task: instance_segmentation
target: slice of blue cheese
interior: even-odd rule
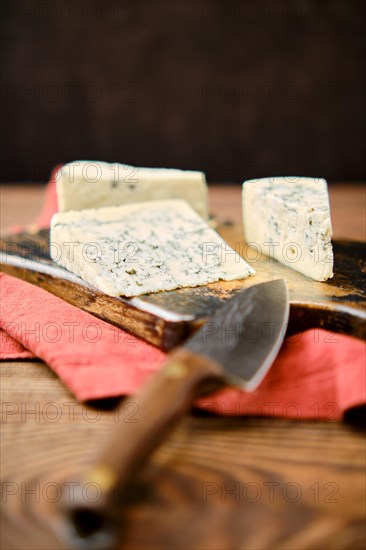
[[[199,215],[206,219],[208,218],[208,191],[204,172],[184,170],[159,168],[139,168],[118,163],[110,163],[95,161],[76,161],[63,166],[56,174],[56,182],[59,211],[79,210],[127,204],[152,200],[179,199],[186,200]]]
[[[53,260],[108,295],[130,297],[153,292],[172,290],[184,287],[195,287],[222,280],[227,281],[245,278],[256,273],[184,200],[167,200],[165,201],[152,201],[130,205],[67,212],[54,214],[51,224],[51,255]]]
[[[306,177],[275,177],[246,181],[243,185],[243,220],[245,240],[253,245],[260,252],[318,281],[325,281],[333,276],[333,253],[331,241],[332,231],[327,183],[324,179],[318,179]]]

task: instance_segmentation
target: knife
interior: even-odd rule
[[[253,286],[230,299],[180,347],[170,354],[166,363],[144,386],[141,392],[121,404],[125,410],[129,403],[137,410],[137,423],[120,423],[97,460],[86,473],[74,480],[73,502],[66,498],[62,500],[59,535],[66,536],[69,545],[75,548],[111,548],[115,542],[121,519],[117,504],[130,481],[167,433],[182,416],[189,411],[195,399],[226,385],[234,386],[247,391],[254,390],[261,382],[274,360],[282,344],[287,326],[289,314],[289,300],[286,282],[282,278]],[[98,498],[86,500],[84,488],[93,484],[98,490]]]

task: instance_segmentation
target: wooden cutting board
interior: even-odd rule
[[[335,263],[335,277],[325,283],[317,282],[264,256],[258,257],[258,251],[245,245],[241,225],[227,223],[216,229],[256,270],[256,276],[240,281],[214,283],[203,287],[188,288],[130,298],[115,298],[103,294],[52,261],[49,254],[49,230],[32,233],[25,232],[4,237],[0,241],[0,265],[2,271],[37,285],[72,304],[165,350],[171,349],[180,343],[228,298],[252,285],[278,278],[285,278],[289,287],[291,307],[288,332],[292,334],[310,328],[320,327],[366,339],[365,321],[366,301],[366,274],[365,243],[350,241],[334,241]]]

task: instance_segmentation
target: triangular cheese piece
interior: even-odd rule
[[[135,296],[148,293],[175,289],[183,287],[195,287],[222,280],[243,279],[256,272],[184,201],[178,200],[144,202],[131,205],[57,213],[53,218],[51,225],[51,253],[53,260],[100,290],[112,296]]]
[[[187,201],[197,213],[208,220],[208,191],[204,172],[186,170],[159,168],[142,168],[116,163],[109,163],[98,161],[75,161],[61,167],[56,176],[58,204],[60,211],[80,210],[122,205],[153,200],[163,200],[178,199]]]
[[[246,181],[243,185],[243,216],[244,232],[246,241],[256,247],[258,251],[318,281],[325,281],[333,276],[333,253],[331,241],[332,231],[327,183],[324,179],[318,179],[306,177],[274,177]]]

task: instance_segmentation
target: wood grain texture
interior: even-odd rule
[[[291,311],[289,327],[290,334],[317,327],[365,338],[366,271],[364,258],[365,244],[351,241],[334,242],[334,277],[325,283],[315,281],[248,247],[243,240],[243,233],[241,224],[223,224],[217,229],[227,242],[255,268],[256,275],[241,281],[219,282],[204,286],[150,294],[131,299],[110,297],[88,285],[53,262],[49,255],[49,230],[43,230],[32,233],[21,233],[3,238],[0,243],[0,270],[39,286],[74,305],[139,337],[165,350],[169,350],[180,344],[199,324],[221,306],[226,299],[255,284],[284,277],[289,287]]]
[[[120,537],[120,502],[125,500],[129,493],[131,484],[152,454],[187,413],[191,410],[194,399],[206,394],[208,387],[213,391],[223,386],[224,373],[221,365],[208,358],[184,349],[179,349],[171,354],[163,368],[150,379],[137,394],[126,399],[114,413],[121,417],[125,410],[130,408],[136,411],[137,422],[121,422],[111,429],[110,438],[102,449],[96,461],[77,476],[65,481],[77,481],[81,488],[89,483],[97,484],[100,491],[99,498],[95,501],[87,500],[82,489],[76,490],[74,500],[70,502],[68,491],[64,491],[59,510],[61,534],[66,538],[75,539],[74,545],[77,549],[82,543],[90,550],[101,550],[118,544]],[[70,531],[74,534],[70,538]]]
[[[121,541],[120,550],[179,550],[202,549],[209,550],[270,549],[362,549],[365,541],[364,525],[365,501],[365,440],[363,434],[348,425],[336,422],[297,422],[268,418],[217,418],[193,415],[185,419],[171,437],[162,445],[130,487],[120,512]],[[55,536],[51,527],[57,525],[57,499],[59,490],[72,473],[83,470],[96,459],[112,428],[116,425],[114,411],[98,411],[76,403],[50,370],[40,362],[18,363],[2,363],[2,399],[8,413],[3,412],[2,447],[3,518],[2,550],[44,550],[69,549],[70,545]],[[131,420],[129,409],[120,420]]]

